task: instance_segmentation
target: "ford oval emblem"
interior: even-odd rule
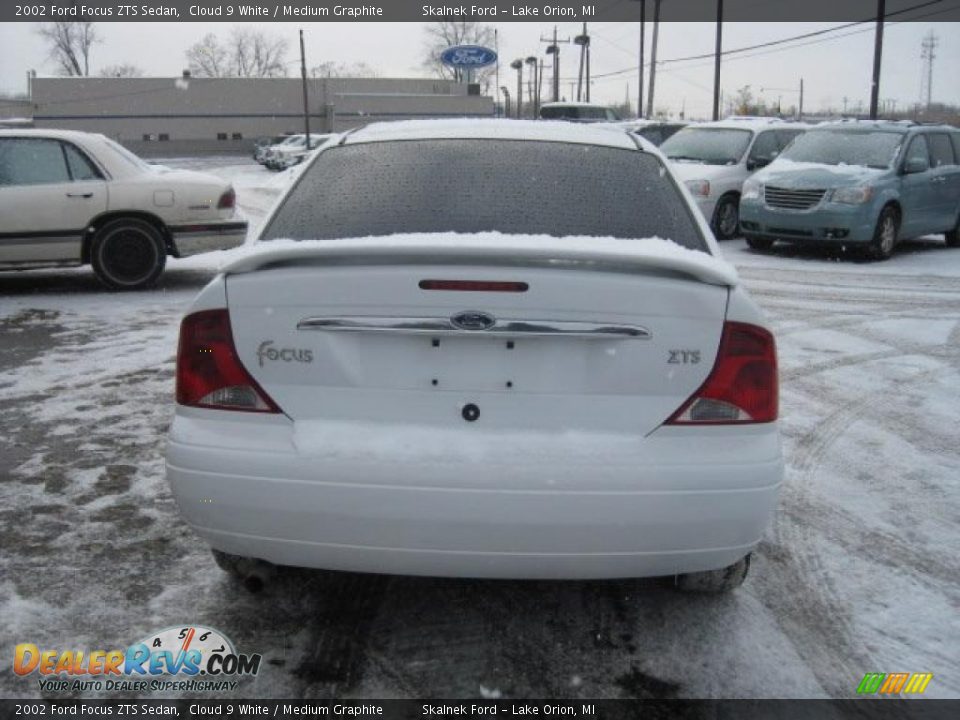
[[[453,315],[450,319],[451,324],[456,328],[467,331],[482,331],[492,329],[496,324],[496,318],[490,314],[480,311],[464,311]]]
[[[441,53],[440,59],[443,64],[453,67],[478,68],[486,67],[496,62],[497,54],[493,49],[476,45],[461,45],[448,48]]]

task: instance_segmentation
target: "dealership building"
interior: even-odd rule
[[[103,133],[145,156],[211,153],[235,154],[248,152],[257,137],[304,131],[304,107],[303,84],[300,78],[197,78],[186,73],[180,78],[103,78],[81,77],[32,78],[30,88],[30,105],[34,127],[70,129]],[[311,133],[339,132],[372,122],[424,118],[492,117],[495,112],[494,99],[479,94],[479,86],[436,79],[351,78],[314,78],[306,80]]]

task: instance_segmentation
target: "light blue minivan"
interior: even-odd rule
[[[797,138],[775,161],[744,183],[740,206],[741,229],[751,249],[769,249],[777,240],[794,243],[832,243],[863,246],[874,259],[888,259],[899,239],[944,233],[949,246],[960,246],[960,130],[951,127],[877,121],[850,121],[820,125]]]

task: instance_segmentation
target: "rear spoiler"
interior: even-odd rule
[[[395,265],[418,264],[443,265],[478,265],[512,267],[548,267],[611,272],[684,276],[706,283],[734,287],[740,282],[732,265],[705,252],[692,250],[659,238],[632,240],[585,237],[514,236],[492,232],[466,235],[452,234],[413,234],[338,240],[283,240],[261,241],[243,248],[222,266],[221,271],[226,274],[247,273],[274,267],[297,265]]]

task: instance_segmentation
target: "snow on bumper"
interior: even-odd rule
[[[467,452],[412,453],[408,429],[366,425],[352,442],[323,451],[296,437],[306,432],[285,418],[221,420],[222,413],[178,409],[167,453],[167,475],[184,518],[216,549],[286,565],[378,573],[472,577],[586,578],[655,576],[725,567],[749,552],[759,540],[774,511],[784,468],[776,425],[729,428],[663,428],[649,437],[636,439],[631,452],[625,438],[576,438],[526,434],[505,442],[502,435],[489,440],[500,449],[495,455],[476,455],[475,428],[463,429]]]

